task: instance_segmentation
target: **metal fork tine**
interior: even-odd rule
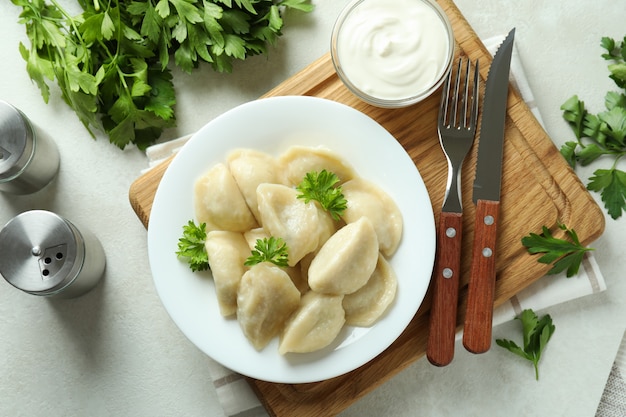
[[[471,63],[468,58],[465,69],[464,92],[462,99],[463,114],[462,123],[460,123],[460,127],[467,128],[472,120],[468,120],[469,104],[470,100],[469,99],[470,73],[471,67]]]
[[[448,108],[450,93],[450,84],[452,75],[452,71],[450,71],[444,82],[442,96],[441,95],[438,123],[439,126],[443,126],[447,124],[448,118]]]
[[[477,59],[475,63],[474,74],[473,86],[472,103],[472,109],[470,122],[470,126],[475,126],[477,122],[478,110],[478,102],[479,80],[479,62]]]
[[[451,108],[452,108],[452,114],[450,118],[450,125],[454,127],[458,126],[457,125],[458,109],[458,103],[460,83],[462,74],[462,59],[459,59],[456,78]]]
[[[444,82],[439,111],[438,120],[439,129],[449,130],[451,129],[473,131],[476,126],[478,111],[479,77],[479,64],[478,59],[475,63],[472,77],[472,61],[468,58],[459,57],[458,64],[456,70],[456,75],[454,70],[450,71]]]

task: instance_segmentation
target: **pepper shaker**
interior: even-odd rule
[[[20,214],[9,221],[0,232],[0,275],[13,286],[29,294],[62,298],[71,298],[79,296],[91,290],[99,281],[105,269],[105,254],[99,241],[92,233],[84,229],[79,230],[73,223],[52,212],[43,210],[32,210]]]
[[[6,102],[0,100],[0,191],[16,194],[30,194],[40,190],[53,180],[58,171],[60,159],[58,150],[55,143],[41,129],[36,129],[27,117],[18,109]]]

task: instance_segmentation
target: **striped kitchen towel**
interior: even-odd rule
[[[626,416],[626,330],[625,332],[615,359],[596,413],[596,417],[622,417]]]

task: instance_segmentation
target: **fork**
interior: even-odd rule
[[[433,294],[430,317],[427,353],[428,361],[437,366],[445,366],[453,360],[457,318],[459,285],[461,272],[462,222],[461,183],[461,171],[463,162],[474,141],[478,111],[479,72],[477,60],[474,69],[473,82],[470,82],[471,62],[468,58],[465,65],[460,57],[453,89],[451,84],[453,76],[452,69],[444,83],[438,117],[438,133],[441,146],[448,163],[448,176],[444,201],[437,228],[437,244],[433,277]]]

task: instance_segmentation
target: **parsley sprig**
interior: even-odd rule
[[[95,130],[105,131],[111,143],[123,149],[132,143],[143,150],[156,141],[164,130],[175,125],[174,105],[176,101],[169,61],[172,55],[176,66],[189,73],[204,61],[220,72],[231,72],[233,61],[268,52],[268,45],[275,45],[284,23],[281,14],[286,8],[309,12],[314,7],[307,0],[77,0],[83,12],[73,16],[55,0],[11,0],[14,5],[22,8],[19,22],[25,25],[29,46],[20,43],[19,48],[30,77],[40,90],[44,101],[48,103],[51,93],[49,83],[56,81],[63,99],[74,111],[93,137]]]
[[[183,226],[183,236],[179,239],[176,254],[179,258],[184,260],[188,263],[191,270],[195,272],[209,269],[208,256],[205,245],[206,237],[206,224],[201,222],[198,226],[192,219],[187,224]]]
[[[347,201],[342,193],[341,186],[336,186],[340,179],[335,174],[324,169],[319,172],[311,172],[307,173],[302,181],[296,188],[300,193],[297,197],[303,199],[307,203],[313,200],[318,201],[323,208],[329,212],[334,220],[339,220],[344,211],[347,207]]]
[[[252,250],[250,258],[249,256],[244,263],[245,266],[252,266],[264,262],[270,262],[281,267],[288,267],[288,249],[286,244],[282,238],[277,238],[272,236],[268,238],[257,239],[254,250]]]
[[[506,339],[496,339],[497,345],[502,347],[519,356],[532,362],[535,370],[535,377],[538,381],[539,375],[538,364],[541,358],[542,353],[555,330],[555,326],[552,321],[550,315],[545,315],[540,319],[532,309],[526,309],[516,319],[521,321],[522,325],[523,339],[523,347],[518,346],[514,341]]]
[[[612,165],[607,169],[597,169],[588,180],[587,188],[592,191],[599,192],[609,215],[614,219],[620,218],[626,208],[626,172],[617,168],[619,160],[626,154],[626,86],[626,35],[623,41],[617,41],[608,37],[602,37],[601,46],[606,52],[600,55],[605,59],[613,62],[608,66],[610,77],[622,91],[609,91],[605,96],[605,111],[593,114],[587,110],[584,103],[575,95],[566,101],[561,107],[564,119],[570,124],[578,141],[568,141],[561,148],[560,152],[574,169],[578,163],[584,167],[604,156],[614,159]]]
[[[541,234],[532,233],[522,238],[522,243],[527,249],[529,253],[533,254],[544,253],[537,261],[546,264],[554,263],[548,274],[558,274],[565,270],[568,278],[577,274],[585,253],[595,249],[586,247],[580,243],[577,233],[572,229],[568,229],[564,224],[559,224],[559,228],[563,230],[570,240],[562,239],[554,237],[548,227],[543,226]]]

